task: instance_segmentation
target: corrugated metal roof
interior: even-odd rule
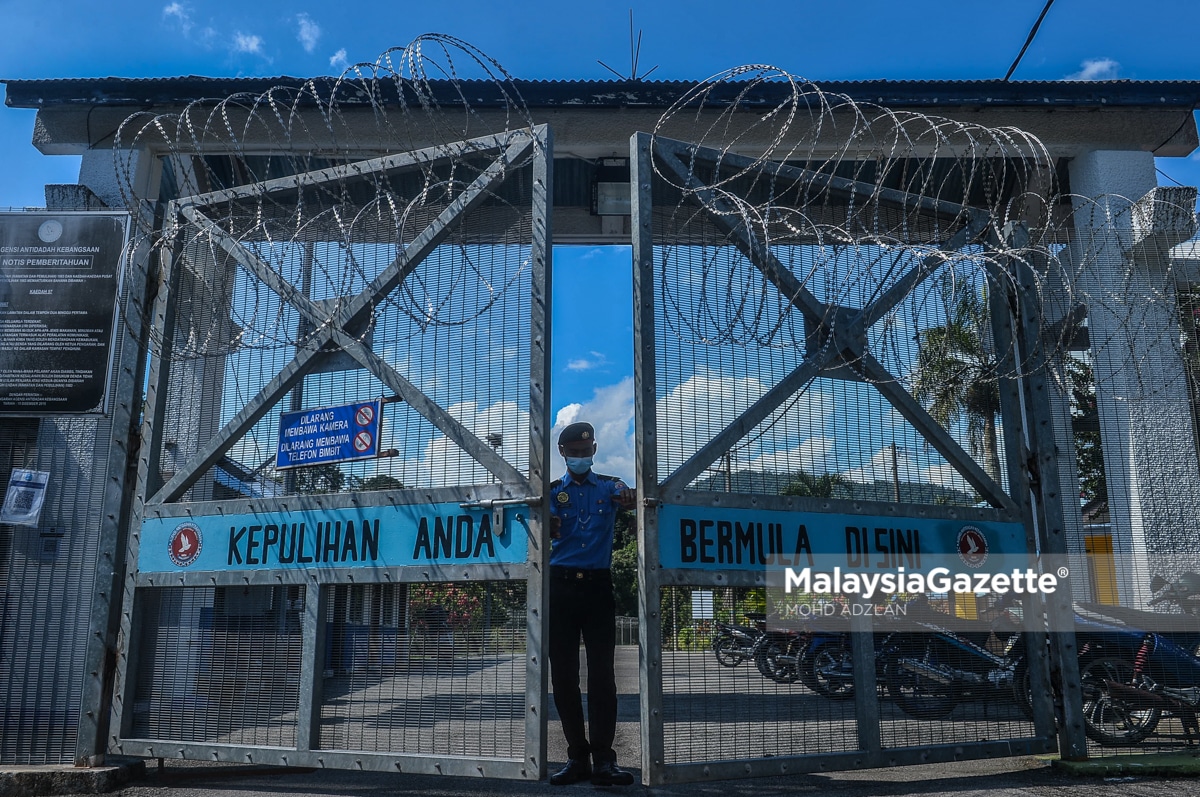
[[[1195,107],[1200,104],[1200,81],[1117,81],[868,80],[860,81],[822,81],[814,84],[821,90],[891,107],[982,107],[1011,106],[1036,107]],[[340,104],[368,103],[369,94],[361,89],[361,81],[322,77],[310,79],[291,77],[222,78],[183,76],[166,78],[88,78],[0,81],[6,83],[6,104],[11,107],[30,108],[77,105],[150,106],[186,104],[198,100],[242,94],[256,96],[275,88],[294,91],[313,90],[325,98],[336,88]],[[518,81],[502,85],[507,92],[518,94],[528,107],[668,107],[697,84],[684,81],[552,80]],[[458,82],[435,81],[430,84],[436,101],[450,106],[465,98],[474,107],[499,106],[506,101],[501,85],[481,79]],[[776,105],[792,89],[784,82],[761,82],[748,89],[746,83],[728,82],[715,86],[708,99],[717,106],[738,102],[750,107]],[[384,79],[376,88],[387,102],[399,102],[401,93],[394,82]]]

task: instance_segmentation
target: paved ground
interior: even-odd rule
[[[1059,797],[1159,797],[1200,794],[1200,780],[1130,776],[1082,778],[1060,773],[1045,760],[1021,758],[1003,760],[810,775],[649,788],[638,785],[623,789],[600,790],[587,785],[554,788],[545,782],[526,783],[481,779],[466,780],[426,776],[267,768],[171,762],[161,771],[150,765],[146,778],[112,793],[121,797],[246,797],[257,794],[285,794],[300,797],[385,797],[404,795],[495,797],[511,795],[559,795],[563,797],[607,791],[626,794],[683,795],[718,795],[722,797],[768,797],[791,794],[848,797],[919,795],[923,797]]]
[[[1101,797],[1153,797],[1200,794],[1200,782],[1177,773],[1200,772],[1200,757],[1183,751],[1164,770],[1173,776],[1160,777],[1092,769],[1090,777],[1079,777],[1052,767],[1050,758],[1027,757],[898,768],[648,787],[639,785],[618,791],[629,794],[714,795],[721,797],[759,797],[788,794],[830,794],[848,797],[863,795],[939,797],[997,795],[1097,795]],[[688,697],[677,711],[673,747],[684,752],[730,751],[729,739],[745,738],[744,721],[775,706],[777,726],[790,729],[780,751],[834,752],[853,742],[853,703],[819,699],[799,685],[780,687],[762,679],[750,665],[731,669],[711,667],[711,656],[677,655],[664,662],[667,690]],[[161,768],[149,761],[145,778],[125,784],[105,786],[121,797],[246,797],[257,793],[340,797],[408,795],[569,795],[597,791],[588,785],[555,788],[547,783],[237,765],[167,760]],[[1011,706],[990,707],[982,700],[980,706],[961,706],[950,720],[919,724],[887,706],[881,716],[883,728],[925,744],[968,741],[972,738],[996,738],[997,730],[1018,730],[1026,726]],[[616,746],[622,765],[640,775],[636,648],[621,648],[618,656],[619,722]],[[84,792],[88,786],[68,781],[67,789],[26,780],[24,786],[13,788],[0,767],[0,796]],[[552,715],[548,738],[548,756],[553,771],[566,755],[556,716]],[[940,738],[920,738],[936,729]],[[799,715],[810,721],[794,722]],[[1120,756],[1126,763],[1136,757]]]

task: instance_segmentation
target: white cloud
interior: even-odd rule
[[[232,45],[233,52],[253,54],[262,54],[262,46],[263,42],[260,36],[250,34],[245,34],[239,31],[234,34]]]
[[[594,351],[589,351],[590,358],[579,358],[569,361],[566,368],[571,371],[584,371],[602,367],[608,364],[607,359],[603,353]]]
[[[1118,78],[1120,64],[1115,60],[1108,58],[1086,59],[1081,65],[1081,70],[1065,77],[1064,80],[1083,81],[1113,80]]]
[[[563,427],[578,420],[586,420],[595,427],[598,447],[594,466],[597,472],[616,475],[633,484],[635,461],[632,430],[633,412],[633,379],[627,378],[618,384],[597,389],[589,402],[569,405],[558,411],[552,432],[550,474],[553,479],[563,474],[563,462],[557,451],[557,436]],[[403,461],[389,460],[379,466],[408,486],[425,487],[449,484],[483,484],[493,480],[489,473],[445,436],[438,436],[427,444],[418,458]],[[449,407],[448,412],[483,441],[490,434],[501,434],[503,442],[499,449],[500,454],[523,469],[528,460],[529,414],[513,402],[505,401],[482,409],[474,402],[463,402]]]
[[[927,468],[921,471],[921,475],[928,483],[940,485],[948,488],[957,489],[971,494],[974,490],[965,480],[960,473],[949,464],[942,464]]]
[[[349,63],[347,57],[347,52],[345,48],[340,48],[334,55],[330,57],[329,62],[330,67],[339,70],[343,70],[349,66]]]
[[[636,463],[633,433],[634,404],[633,377],[627,377],[617,384],[596,389],[592,398],[589,402],[568,404],[557,412],[552,432],[551,443],[553,466],[550,473],[556,477],[562,476],[563,464],[557,452],[557,438],[562,429],[573,422],[584,421],[592,424],[596,431],[597,451],[593,468],[598,472],[618,476],[633,485]]]
[[[164,20],[176,22],[186,37],[194,26],[188,9],[178,2],[172,2],[163,8],[162,13]]]
[[[754,377],[736,378],[707,374],[695,374],[656,403],[658,417],[660,446],[659,457],[660,476],[664,478],[704,445],[754,402],[767,392],[769,387]],[[763,423],[776,430],[775,434],[763,438],[764,442],[791,434],[793,440],[807,435],[795,433],[804,429],[824,429],[834,410],[834,402],[829,394],[810,388],[798,397],[785,403]],[[762,455],[774,457],[776,461],[787,462],[786,451]],[[799,466],[789,464],[783,469],[792,470]],[[816,471],[825,472],[823,465]]]
[[[844,471],[841,475],[851,481],[862,483],[872,483],[876,481],[889,481],[893,479],[892,456],[892,446],[886,446],[875,453],[867,463],[860,467]],[[896,451],[896,466],[901,482],[911,481],[911,474],[919,472],[919,465],[910,455],[905,448],[901,447]]]
[[[821,436],[815,436],[807,439],[794,448],[772,452],[751,460],[746,467],[750,470],[768,472],[784,473],[802,469],[810,473],[820,474],[825,472],[834,450],[834,440]]]
[[[302,13],[297,16],[297,23],[298,27],[297,38],[305,51],[310,54],[314,52],[321,34],[321,29],[306,13]]]
[[[438,436],[428,443],[418,459],[388,463],[388,472],[409,486],[424,487],[452,484],[481,484],[494,480],[488,471],[445,436]],[[500,402],[481,410],[474,401],[455,404],[448,408],[447,412],[483,441],[490,434],[500,434],[502,442],[498,452],[509,461],[528,461],[528,414],[513,402]]]
[[[971,493],[973,490],[958,471],[946,462],[925,467],[906,448],[900,447],[897,452],[897,469],[901,483],[917,481]],[[891,481],[894,477],[892,466],[892,451],[890,446],[886,446],[874,454],[870,460],[861,467],[845,471],[841,475],[848,480],[860,483],[872,483],[876,481]]]

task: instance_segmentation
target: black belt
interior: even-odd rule
[[[549,571],[551,578],[577,582],[611,582],[611,571],[607,569],[586,569],[561,566],[550,566]]]

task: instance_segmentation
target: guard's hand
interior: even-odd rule
[[[561,535],[560,530],[562,521],[558,516],[551,515],[549,521],[550,537],[554,540],[560,539]]]
[[[636,490],[631,488],[627,488],[616,493],[614,499],[615,503],[622,509],[632,509],[636,505],[637,495]]]

